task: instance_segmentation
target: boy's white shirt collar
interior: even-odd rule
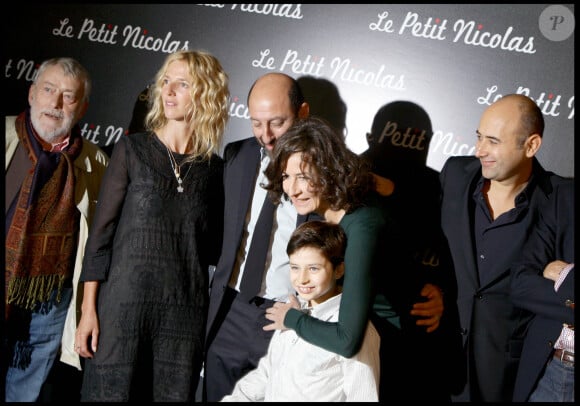
[[[306,312],[316,318],[323,320],[326,318],[332,317],[336,311],[336,309],[340,304],[340,299],[343,293],[340,293],[313,307],[309,307],[307,301],[303,299],[298,295],[297,298],[299,302],[301,307],[301,311]]]

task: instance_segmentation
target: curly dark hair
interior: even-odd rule
[[[310,185],[320,193],[320,197],[328,203],[331,209],[336,210],[344,209],[347,213],[364,204],[365,197],[369,191],[374,189],[374,181],[367,162],[348,148],[343,137],[325,120],[317,117],[310,117],[296,120],[286,133],[278,139],[274,148],[271,161],[265,171],[269,183],[261,185],[268,191],[269,199],[278,204],[283,196],[285,200],[290,200],[283,190],[282,183],[288,160],[295,153],[301,153],[303,167],[309,166]]]

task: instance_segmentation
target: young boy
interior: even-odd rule
[[[347,401],[378,401],[379,363],[379,353],[380,337],[369,321],[361,349],[353,358],[346,358],[311,344],[299,337],[294,330],[277,330],[270,343],[267,354],[260,360],[258,367],[245,375],[237,382],[231,395],[225,396],[221,401],[291,401],[295,402],[308,401],[342,402]],[[343,260],[347,241],[341,226],[322,221],[309,221],[299,226],[291,236],[287,248],[290,264],[290,280],[297,293],[302,310],[321,320],[334,322],[338,319],[341,291],[338,281],[345,273]]]

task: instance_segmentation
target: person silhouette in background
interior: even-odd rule
[[[301,88],[305,99],[308,103],[310,107],[310,115],[325,119],[338,133],[346,137],[347,133],[346,121],[347,107],[345,102],[341,97],[338,89],[334,83],[324,78],[318,78],[311,76],[303,76],[296,79]]]
[[[400,234],[397,243],[399,256],[387,270],[378,274],[383,277],[380,288],[389,292],[401,321],[401,348],[392,349],[382,345],[383,368],[387,368],[395,359],[400,364],[401,372],[394,380],[391,376],[381,387],[381,400],[385,400],[397,393],[404,393],[407,400],[436,400],[451,402],[451,393],[460,389],[464,379],[461,358],[461,340],[456,302],[456,286],[453,267],[447,243],[441,229],[439,204],[440,188],[438,172],[426,165],[432,131],[431,121],[426,111],[418,104],[408,101],[396,101],[384,105],[377,111],[367,138],[369,148],[361,154],[371,164],[382,203],[396,220]]]
[[[135,101],[130,122],[127,129],[128,134],[142,132],[146,131],[145,121],[147,113],[148,113],[149,97],[150,88],[153,84],[150,84],[140,92]]]

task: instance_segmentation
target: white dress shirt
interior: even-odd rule
[[[554,346],[555,349],[564,349],[573,353],[574,353],[574,328],[565,324],[564,324],[560,335]],[[554,288],[556,292],[570,271],[574,268],[574,263],[570,263],[561,271],[560,275],[556,281]]]
[[[273,222],[272,233],[270,239],[270,249],[267,254],[266,263],[267,271],[263,280],[261,289],[257,296],[284,302],[288,301],[288,295],[295,293],[289,278],[289,264],[286,249],[290,236],[296,227],[297,213],[291,202],[282,200],[276,209],[276,215]],[[230,286],[239,291],[248,251],[254,229],[267,193],[265,189],[260,186],[261,183],[267,184],[267,179],[263,173],[271,159],[262,147],[261,152],[261,163],[255,184],[251,207],[246,218],[246,227],[230,282]]]

